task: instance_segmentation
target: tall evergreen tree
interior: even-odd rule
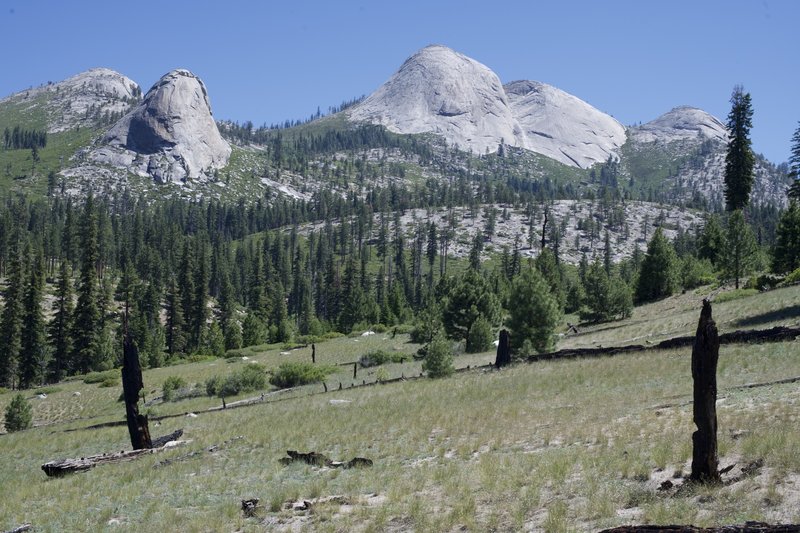
[[[513,350],[518,353],[524,348],[530,347],[533,351],[541,353],[551,350],[555,343],[554,332],[561,315],[559,304],[552,294],[547,283],[536,268],[524,268],[522,273],[515,278],[512,287],[512,300],[509,305],[509,317],[506,322],[511,332],[511,345]]]
[[[792,200],[788,209],[782,213],[776,233],[776,240],[773,255],[772,270],[777,273],[782,273],[791,272],[800,267],[800,205],[797,200]]]
[[[753,112],[750,93],[745,93],[742,86],[738,85],[734,89],[730,100],[732,108],[728,116],[727,127],[730,136],[727,150],[724,180],[725,184],[725,196],[727,211],[733,211],[744,208],[748,204],[754,178],[754,170],[755,158],[752,150],[750,136]]]
[[[677,288],[677,257],[671,244],[664,235],[660,226],[655,231],[651,240],[641,266],[636,293],[637,300],[641,302],[649,302],[670,296]]]
[[[102,317],[99,302],[101,294],[98,287],[97,264],[99,257],[98,249],[97,218],[93,198],[90,194],[86,201],[81,226],[81,245],[82,251],[80,281],[78,289],[78,298],[75,310],[72,332],[73,345],[71,359],[75,369],[79,373],[85,373],[96,369],[101,355],[101,349]]]
[[[180,291],[174,277],[171,277],[168,287],[166,298],[166,322],[165,335],[167,353],[172,356],[185,352],[186,346],[185,324],[183,316],[183,308],[180,297]]]
[[[13,229],[7,269],[8,279],[7,286],[4,296],[4,306],[2,316],[0,320],[0,356],[0,386],[14,388],[17,384],[18,373],[21,348],[21,335],[23,324],[24,266],[19,233],[19,229]]]
[[[23,323],[21,333],[20,377],[19,382],[20,388],[27,388],[35,386],[42,382],[47,358],[45,336],[45,321],[41,307],[44,285],[44,262],[42,250],[30,254],[30,262],[25,289],[23,308]]]
[[[793,180],[788,192],[788,196],[796,201],[800,201],[800,124],[799,124],[793,135],[791,140],[792,144],[791,148],[791,152],[789,160],[789,172],[788,176]]]
[[[730,216],[728,221],[727,242],[724,263],[724,274],[727,279],[733,279],[735,283],[735,288],[739,289],[740,279],[752,271],[757,257],[757,243],[752,230],[745,220],[744,215],[741,210],[736,210]]]
[[[48,328],[48,337],[53,350],[48,370],[49,381],[56,382],[61,381],[73,366],[70,359],[72,350],[71,335],[74,307],[70,264],[64,257],[61,262],[57,282],[55,298],[52,307],[54,314]]]

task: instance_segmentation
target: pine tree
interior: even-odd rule
[[[743,86],[737,85],[734,89],[730,100],[732,107],[728,116],[727,127],[730,136],[728,144],[724,177],[726,206],[728,212],[742,209],[748,204],[754,178],[753,174],[755,159],[752,149],[749,134],[752,127],[752,119],[753,113],[750,94],[744,92]]]
[[[75,310],[72,332],[73,346],[70,358],[77,373],[84,373],[97,369],[97,365],[101,356],[102,313],[98,302],[101,296],[98,286],[96,265],[98,260],[97,216],[94,207],[94,198],[90,195],[87,199],[84,208],[81,227],[81,245],[82,251],[80,281],[78,289],[78,298]]]
[[[195,348],[200,346],[202,341],[209,313],[207,306],[208,299],[209,269],[209,258],[207,257],[205,245],[202,243],[198,243],[197,247],[195,268],[192,277],[192,284],[194,291],[192,295],[190,313],[186,316],[189,327],[190,348]]]
[[[2,316],[0,320],[0,356],[0,386],[14,388],[17,383],[19,362],[21,350],[21,338],[23,314],[23,282],[25,274],[20,239],[18,229],[14,229],[14,234],[11,238],[11,247],[9,251],[7,288],[4,294],[4,306]]]
[[[659,226],[654,233],[648,245],[647,251],[641,266],[636,293],[637,300],[641,302],[649,302],[670,296],[677,288],[677,257],[671,244],[664,235],[662,230]]]
[[[780,219],[776,232],[776,240],[773,254],[772,271],[778,273],[784,273],[791,272],[800,267],[800,205],[797,200],[792,200],[788,209],[782,213]]]
[[[54,315],[48,327],[48,337],[53,350],[48,371],[49,381],[54,382],[61,381],[73,366],[70,359],[72,351],[71,335],[74,306],[71,277],[72,273],[68,262],[65,258],[61,260],[55,298],[52,308]]]
[[[752,230],[745,220],[744,215],[741,210],[736,210],[729,217],[728,224],[726,253],[724,259],[724,275],[726,279],[733,279],[735,283],[735,288],[739,289],[740,279],[750,273],[755,265],[757,251],[757,244]]]
[[[789,170],[788,177],[794,180],[793,181],[788,191],[788,195],[790,198],[800,202],[800,124],[799,124],[793,135],[791,140],[792,144],[791,148],[791,152],[789,160]]]
[[[702,259],[708,259],[715,265],[719,265],[724,252],[725,242],[725,238],[723,230],[717,215],[711,215],[708,219],[698,240],[698,257]]]
[[[186,348],[185,323],[183,316],[183,310],[180,298],[180,293],[175,278],[171,277],[166,296],[166,327],[165,336],[167,352],[171,357],[184,352]]]
[[[457,340],[467,339],[475,321],[482,316],[492,325],[497,324],[500,318],[500,305],[499,300],[482,274],[472,269],[468,269],[455,283],[448,296],[442,315],[442,321],[448,337]]]
[[[537,269],[533,268],[525,268],[521,274],[513,281],[508,311],[509,315],[506,323],[511,331],[511,348],[518,353],[525,346],[530,346],[537,352],[542,353],[552,350],[555,344],[554,332],[561,316],[561,312],[558,302],[552,294],[548,285]]]
[[[41,307],[44,285],[44,262],[41,249],[36,253],[32,253],[27,275],[28,279],[25,289],[23,308],[23,323],[21,334],[20,378],[19,383],[20,388],[28,388],[41,384],[46,363],[45,322]]]

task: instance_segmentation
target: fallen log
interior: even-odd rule
[[[313,466],[348,469],[353,468],[369,467],[373,466],[373,460],[360,457],[355,457],[349,461],[332,461],[326,455],[316,452],[303,453],[292,450],[287,450],[288,457],[284,457],[279,460],[284,466],[297,462],[302,462]]]
[[[674,533],[797,533],[800,529],[800,525],[785,524],[771,525],[766,523],[749,521],[742,525],[735,525],[707,528],[697,527],[689,525],[668,525],[664,526],[652,525],[628,526],[622,526],[601,531],[600,533],[661,533],[665,532]]]
[[[108,453],[74,459],[61,459],[48,462],[42,465],[41,468],[48,477],[59,477],[68,474],[86,471],[91,469],[100,464],[124,462],[131,461],[143,456],[159,452],[171,448],[165,445],[169,442],[174,442],[174,440],[164,441],[163,439],[176,435],[181,436],[184,430],[179,430],[171,434],[156,440],[156,442],[164,442],[160,447],[152,448],[122,451],[115,453]]]
[[[3,533],[22,533],[26,531],[28,531],[32,529],[32,524],[27,523],[29,524],[23,524],[13,529],[9,530]]]

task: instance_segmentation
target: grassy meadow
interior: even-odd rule
[[[767,383],[800,376],[800,345],[797,340],[775,344],[722,346],[718,370],[720,467],[733,465],[722,486],[659,489],[666,480],[679,487],[690,472],[692,423],[690,349],[650,351],[605,358],[562,360],[516,365],[498,372],[480,366],[494,360],[494,353],[456,356],[456,367],[472,367],[443,380],[416,379],[349,389],[352,384],[420,374],[419,361],[360,370],[354,381],[350,364],[327,378],[328,394],[319,383],[272,395],[242,408],[203,412],[220,404],[220,398],[196,397],[174,402],[157,401],[165,378],[179,375],[192,385],[256,362],[272,370],[286,360],[310,360],[310,347],[288,350],[276,345],[241,349],[237,356],[145,371],[144,378],[150,416],[181,415],[150,423],[153,437],[184,427],[186,445],[126,463],[107,465],[62,478],[46,478],[39,465],[50,460],[126,449],[130,446],[126,426],[86,429],[89,425],[123,419],[120,386],[103,387],[76,379],[45,389],[47,398],[38,398],[36,390],[26,393],[34,407],[34,429],[0,436],[0,531],[30,521],[38,531],[549,531],[589,531],[631,523],[719,525],[755,520],[800,524],[800,383]],[[701,294],[686,294],[636,309],[632,318],[622,322],[581,328],[581,334],[561,338],[559,347],[626,344],[694,333]],[[800,288],[794,287],[725,301],[714,307],[721,332],[799,322]],[[387,333],[333,339],[316,345],[318,363],[351,363],[373,349],[411,353],[418,349],[405,335]],[[288,449],[321,452],[338,461],[363,456],[375,461],[372,468],[341,470],[278,462]],[[302,512],[284,509],[285,502],[338,495],[343,498]],[[243,517],[240,500],[260,498],[257,516]],[[5,409],[13,394],[0,393],[0,409]],[[229,403],[260,396],[260,392],[227,399]]]

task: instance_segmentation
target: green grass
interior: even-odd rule
[[[116,400],[119,393],[75,380],[62,383],[46,400],[33,399],[35,422],[54,424],[0,437],[0,530],[30,521],[41,531],[86,530],[161,530],[202,531],[304,529],[318,531],[450,530],[495,531],[533,530],[588,531],[629,523],[692,523],[701,527],[760,519],[776,522],[798,522],[796,479],[800,470],[800,437],[796,430],[800,393],[795,383],[738,389],[741,385],[800,376],[797,343],[722,346],[718,372],[718,412],[721,465],[764,459],[763,472],[729,486],[689,490],[669,497],[655,488],[677,470],[688,474],[691,456],[692,392],[689,349],[642,352],[606,358],[563,360],[513,366],[500,372],[479,370],[440,380],[414,380],[348,390],[353,365],[342,369],[345,390],[322,394],[317,384],[291,392],[290,399],[150,424],[156,436],[184,427],[187,446],[133,462],[104,466],[62,479],[47,479],[39,468],[44,461],[128,448],[127,428],[79,429],[102,420],[121,419],[123,408]],[[258,347],[245,359],[207,361],[145,371],[148,396],[158,390],[167,376],[180,374],[189,384],[236,370],[254,360],[272,369],[284,361],[310,361],[310,346],[282,355],[280,347]],[[323,364],[351,363],[370,350],[415,351],[405,337],[380,334],[367,337],[339,338],[317,344],[317,361]],[[765,308],[798,303],[798,292],[774,291],[715,306],[723,324],[759,316]],[[370,469],[334,470],[278,463],[287,449],[322,452],[334,459],[370,457],[375,465]],[[350,512],[325,504],[307,514],[281,510],[283,502],[339,494],[355,500]],[[219,399],[193,398],[152,407],[164,412],[181,412],[216,405]],[[675,327],[668,313],[665,325],[657,320],[664,307],[642,308],[638,320],[649,317],[651,330]],[[264,509],[259,518],[243,518],[239,500],[258,496]],[[493,353],[456,357],[457,366],[492,361]],[[382,366],[394,375],[417,368],[417,362]],[[157,469],[156,461],[200,453]],[[698,316],[698,306],[686,301],[686,319]],[[12,394],[0,394],[0,408],[4,408]],[[625,327],[640,327],[633,318]],[[217,452],[204,451],[221,443]],[[66,422],[77,414],[86,418]]]

